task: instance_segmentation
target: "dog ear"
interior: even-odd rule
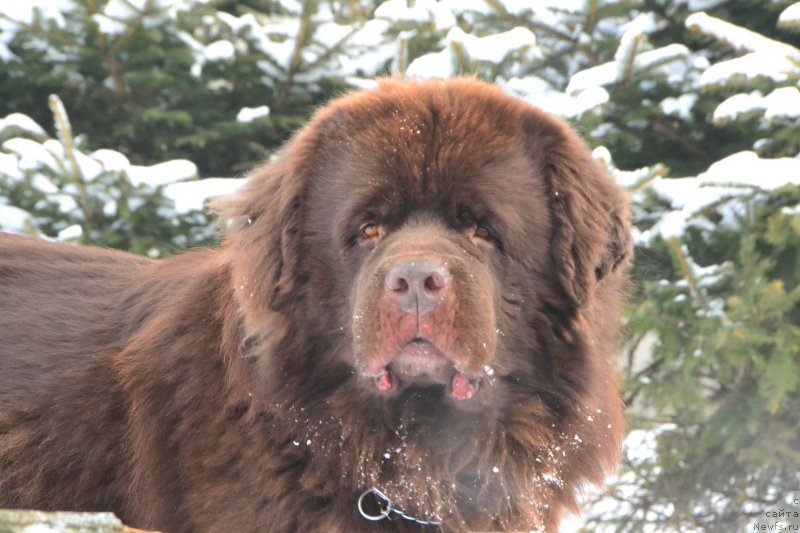
[[[289,306],[303,299],[303,287],[308,276],[304,268],[304,217],[306,206],[306,196],[314,173],[328,152],[325,148],[333,134],[338,134],[342,117],[346,115],[337,106],[330,106],[317,112],[306,126],[295,134],[280,151],[276,159],[252,173],[240,191],[232,196],[215,201],[212,207],[228,225],[224,246],[226,262],[230,265],[232,280],[239,302],[252,326],[254,317],[262,316],[266,309],[277,312],[286,312]]]
[[[242,189],[231,197],[215,201],[212,207],[228,225],[224,248],[226,257],[230,266],[233,286],[246,313],[252,317],[263,313],[265,307],[280,312],[296,297],[303,275],[301,271],[303,206],[307,180],[304,165],[298,164],[296,140],[284,148],[278,160],[268,164],[251,174]]]
[[[553,227],[551,242],[552,259],[562,288],[576,307],[584,307],[599,281],[627,266],[632,256],[632,244],[627,195],[592,158],[583,141],[565,124],[535,109],[525,124],[532,157],[539,162],[540,170],[547,184]]]

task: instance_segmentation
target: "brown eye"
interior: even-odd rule
[[[473,234],[473,237],[479,239],[487,241],[491,240],[491,233],[489,229],[485,226],[480,225],[476,227]]]
[[[377,224],[371,223],[367,223],[362,225],[360,229],[360,235],[361,239],[366,241],[376,239],[380,237],[380,228]]]

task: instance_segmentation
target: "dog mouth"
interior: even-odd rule
[[[384,394],[391,394],[408,385],[444,385],[451,397],[457,400],[468,400],[474,397],[479,390],[482,377],[461,369],[435,345],[426,339],[417,337],[404,344],[373,379],[377,390]]]

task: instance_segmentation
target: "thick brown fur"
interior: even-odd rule
[[[583,143],[564,123],[473,79],[422,83],[383,82],[378,90],[346,96],[321,110],[284,148],[277,160],[254,173],[242,191],[218,207],[230,226],[223,246],[156,261],[96,248],[78,248],[0,233],[0,507],[112,511],[132,526],[169,532],[401,531],[430,528],[399,517],[374,524],[358,516],[357,496],[372,487],[382,490],[406,516],[440,522],[442,531],[556,529],[565,511],[576,510],[576,497],[585,484],[601,484],[618,462],[623,422],[612,363],[631,247],[625,194],[595,165]],[[394,379],[391,392],[376,390],[376,378],[415,327],[436,345],[453,369],[481,383],[475,396],[464,400],[448,394],[447,383]],[[413,323],[389,301],[382,281],[398,258],[435,260],[446,266],[449,292],[435,311]],[[380,233],[363,233],[364,224],[374,224]]]

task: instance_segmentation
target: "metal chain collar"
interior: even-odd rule
[[[358,510],[362,517],[370,521],[380,521],[389,518],[392,514],[397,515],[407,520],[423,525],[437,526],[442,523],[438,521],[427,521],[415,518],[406,514],[402,511],[394,507],[394,503],[391,499],[378,489],[373,487],[363,492],[358,499]],[[381,508],[379,514],[375,515],[370,514],[363,509],[363,499],[370,494],[373,494],[379,502],[382,501],[385,505],[385,508]],[[382,506],[379,504],[379,508]]]

